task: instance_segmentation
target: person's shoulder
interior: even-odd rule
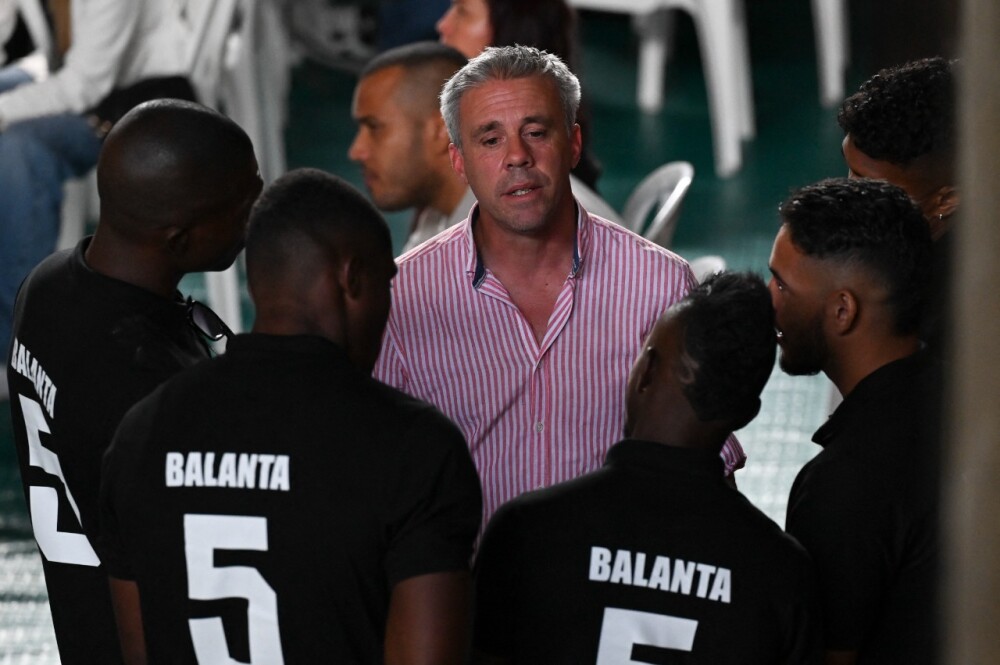
[[[446,229],[399,256],[395,261],[400,274],[418,272],[426,267],[453,264],[457,264],[465,254],[464,250],[469,242],[468,221],[466,220]]]
[[[439,434],[445,434],[447,439],[455,435],[462,436],[458,427],[433,404],[403,392],[372,377],[366,377],[366,399],[371,399],[380,412],[385,415],[385,424],[399,429],[400,434],[410,438],[417,437],[422,439],[435,440]]]
[[[20,299],[38,299],[37,304],[44,306],[50,304],[52,297],[69,291],[75,284],[71,267],[73,249],[69,249],[56,252],[48,256],[32,269],[23,282],[20,291]]]

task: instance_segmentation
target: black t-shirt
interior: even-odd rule
[[[100,566],[94,547],[101,458],[120,420],[129,407],[174,373],[208,357],[208,350],[188,324],[182,304],[89,270],[83,256],[90,239],[84,239],[75,249],[51,255],[32,271],[21,287],[15,307],[12,344],[7,358],[13,427],[24,489],[42,559],[57,642],[64,665],[79,663],[113,663],[121,661],[105,570]]]
[[[173,378],[127,413],[106,456],[101,494],[101,550],[113,577],[136,580],[140,593],[147,644],[154,662],[195,662],[218,662],[230,656],[241,662],[272,662],[269,655],[283,652],[284,662],[381,663],[388,603],[393,586],[403,579],[434,572],[467,570],[482,511],[479,481],[461,432],[434,408],[378,382],[356,369],[338,346],[319,337],[250,335],[232,339],[226,354]]]
[[[526,494],[504,505],[488,525],[476,563],[476,604],[474,647],[482,652],[510,659],[514,663],[560,664],[645,662],[656,663],[766,664],[819,662],[819,639],[811,563],[801,547],[740,494],[725,484],[718,454],[628,439],[611,448],[603,469],[555,487]]]
[[[936,662],[935,599],[939,558],[938,521],[936,393],[941,385],[938,369],[925,351],[882,367],[861,381],[812,439],[825,448],[798,473],[789,498],[786,529],[808,549],[816,564],[825,619],[825,643],[827,649],[859,651],[859,663],[897,663],[911,665]]]

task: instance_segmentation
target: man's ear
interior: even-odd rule
[[[659,359],[655,348],[650,345],[644,348],[636,362],[635,372],[637,373],[636,392],[641,393],[645,392],[654,381]]]
[[[829,296],[827,305],[828,319],[835,335],[844,335],[853,330],[857,323],[860,305],[856,296],[850,289],[841,289],[834,292]]]
[[[364,272],[364,263],[358,256],[352,256],[345,259],[340,266],[338,272],[340,287],[345,296],[352,300],[357,300],[360,296],[363,290]]]
[[[426,138],[437,150],[448,151],[451,140],[443,118],[440,113],[436,113],[428,118],[425,127]]]
[[[190,226],[171,226],[166,229],[166,235],[165,239],[167,248],[172,256],[178,259],[183,259],[189,250],[191,242],[191,235],[190,231],[191,227]]]
[[[950,185],[946,185],[939,188],[931,197],[926,214],[930,227],[932,236],[936,241],[950,226],[950,218],[957,210],[960,200],[958,189]]]
[[[469,184],[465,174],[464,163],[464,158],[461,151],[454,143],[450,143],[448,148],[453,168],[466,184]]]
[[[570,140],[572,152],[572,158],[571,167],[575,168],[578,164],[582,155],[582,131],[580,126],[577,122],[573,124],[570,134]]]

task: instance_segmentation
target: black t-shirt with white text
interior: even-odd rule
[[[603,469],[554,487],[526,494],[504,505],[489,523],[475,564],[476,604],[474,647],[482,653],[503,657],[514,663],[607,665],[626,662],[740,664],[813,663],[820,657],[812,566],[802,548],[740,494],[725,484],[718,454],[626,439],[610,449]]]
[[[355,368],[339,347],[321,337],[237,335],[224,355],[171,379],[127,414],[106,457],[101,494],[101,550],[112,576],[135,581],[139,589],[148,649],[153,662],[300,662],[381,663],[388,604],[393,586],[404,579],[436,572],[467,570],[481,515],[481,494],[477,475],[461,432],[434,408],[378,382]]]

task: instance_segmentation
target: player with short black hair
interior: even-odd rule
[[[921,326],[920,338],[939,354],[945,345],[950,295],[952,236],[949,231],[958,222],[960,198],[955,170],[957,130],[956,125],[956,96],[957,62],[935,57],[916,61],[883,70],[862,85],[859,91],[844,101],[837,119],[845,132],[842,150],[851,176],[882,179],[900,187],[918,204],[929,225],[935,242],[931,259],[933,278]]]
[[[774,317],[767,289],[760,277],[747,274],[719,274],[693,290],[659,318],[630,374],[626,399],[625,439],[612,446],[603,469],[562,484],[525,494],[503,505],[488,525],[476,564],[475,664],[664,662],[671,656],[714,664],[818,663],[819,633],[811,566],[806,553],[776,525],[722,480],[719,452],[729,433],[753,419],[775,359]],[[722,367],[732,361],[729,377]]]
[[[14,313],[13,339],[7,357],[14,438],[34,533],[39,546],[60,657],[64,665],[121,662],[106,573],[95,550],[101,457],[125,411],[169,377],[211,355],[199,327],[208,308],[180,297],[177,286],[186,273],[227,268],[242,248],[248,213],[262,186],[250,138],[236,123],[213,110],[190,102],[160,100],[140,105],[124,116],[106,136],[97,169],[102,211],[96,231],[71,250],[55,253],[40,263],[21,285]]]
[[[218,662],[461,663],[466,653],[470,555],[481,517],[481,494],[476,472],[460,431],[437,410],[370,378],[389,308],[389,282],[395,272],[388,229],[380,214],[351,185],[336,177],[310,168],[288,173],[267,189],[252,212],[247,237],[248,282],[257,312],[252,333],[231,339],[225,354],[176,377],[128,412],[104,461],[101,544],[111,578],[124,649],[131,662]]]
[[[722,273],[694,291],[682,303],[677,314],[684,326],[684,347],[694,369],[690,382],[684,382],[684,394],[701,421],[721,420],[742,413],[756,414],[760,407],[760,393],[771,373],[775,355],[775,342],[773,332],[773,312],[770,306],[770,295],[759,287],[759,281],[736,273]]]
[[[904,167],[925,156],[933,157],[937,164],[950,167],[956,148],[954,63],[938,56],[910,62],[903,65],[884,69],[863,83],[857,91],[843,102],[838,113],[838,122],[845,133],[850,134],[854,144],[868,156]]]
[[[789,495],[786,528],[809,552],[816,565],[822,606],[827,663],[935,664],[939,559],[938,520],[938,407],[942,382],[940,368],[921,343],[916,329],[932,244],[929,228],[915,203],[899,188],[881,181],[836,179],[798,189],[781,208],[782,220],[770,258],[771,284],[782,369],[794,375],[824,372],[844,399],[811,439],[823,448],[799,471]]]
[[[922,241],[929,233],[914,222],[921,219],[919,210],[901,188],[882,180],[838,178],[825,180],[796,190],[778,209],[791,242],[808,256],[850,265],[870,273],[884,283],[893,316],[893,326],[898,333],[912,333],[919,324],[930,276],[931,249],[928,243]]]

